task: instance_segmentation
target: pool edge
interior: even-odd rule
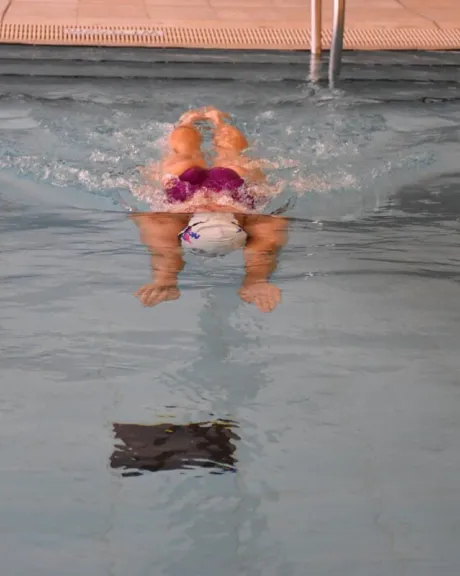
[[[137,26],[77,25],[69,22],[61,24],[33,23],[4,23],[0,29],[0,44],[17,45],[85,47],[164,48],[228,50],[309,51],[310,41],[309,29],[297,27],[213,27],[209,26],[194,27],[141,25]],[[443,51],[460,49],[460,28],[445,29],[433,28],[348,28],[345,33],[344,42],[344,50],[374,51]],[[331,31],[325,30],[322,35],[323,49],[328,50],[331,44]]]

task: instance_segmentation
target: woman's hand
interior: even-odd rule
[[[265,312],[270,312],[281,302],[281,290],[276,286],[265,281],[260,282],[248,283],[244,283],[240,290],[238,292],[242,300],[249,304],[255,304],[260,311]]]
[[[135,295],[141,302],[144,306],[152,307],[166,301],[177,300],[180,296],[180,292],[176,285],[159,285],[154,282],[143,285],[135,294]]]

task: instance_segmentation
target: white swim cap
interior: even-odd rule
[[[193,251],[216,255],[223,255],[244,246],[247,239],[247,235],[241,227],[233,214],[229,213],[197,213],[192,216],[187,227],[179,235],[182,247]]]

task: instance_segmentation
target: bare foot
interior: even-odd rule
[[[271,312],[281,300],[281,290],[277,287],[267,282],[260,282],[249,285],[245,285],[239,290],[239,294],[242,300],[249,304],[255,304],[260,311],[265,312]]]
[[[180,292],[176,286],[159,286],[153,283],[149,283],[141,287],[135,294],[144,306],[148,306],[152,307],[166,301],[177,300],[180,296]]]
[[[197,122],[201,121],[206,120],[206,117],[203,109],[195,109],[186,112],[182,114],[178,122],[180,126],[192,125]]]
[[[216,126],[222,124],[226,120],[230,119],[230,115],[221,111],[216,108],[211,106],[201,108],[188,111],[183,114],[180,118],[178,124],[181,125],[192,125],[197,122],[208,120]]]
[[[214,107],[210,106],[202,109],[204,113],[206,119],[210,120],[216,127],[224,123],[224,120],[230,120],[230,114],[221,111]]]

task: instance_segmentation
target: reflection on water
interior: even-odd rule
[[[146,425],[114,423],[113,427],[115,438],[121,441],[116,447],[110,458],[110,466],[114,469],[124,469],[123,476],[139,476],[144,471],[154,472],[164,470],[192,469],[201,467],[214,469],[211,473],[218,474],[227,471],[236,472],[235,444],[233,440],[239,440],[239,436],[233,431],[235,423],[231,421],[189,423],[185,425],[179,425],[171,423],[152,425]]]

